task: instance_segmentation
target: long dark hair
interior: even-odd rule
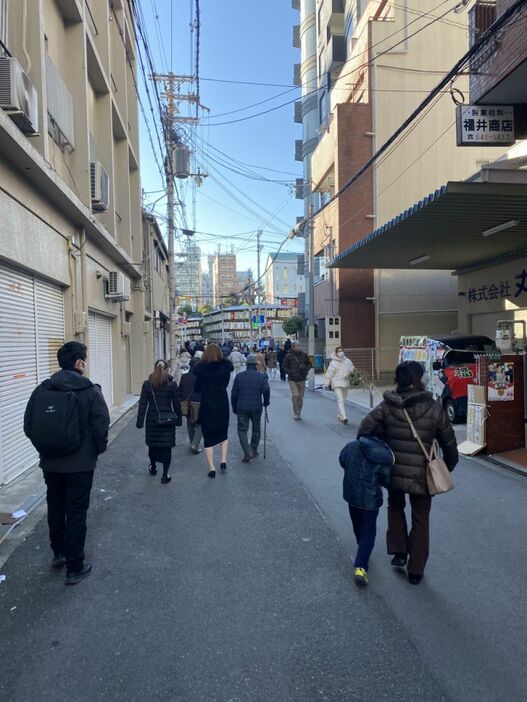
[[[420,363],[413,361],[404,361],[397,366],[395,373],[396,392],[399,394],[408,392],[413,390],[418,391],[424,391],[425,388],[422,382],[422,378],[424,374],[424,370]]]
[[[149,382],[155,387],[159,387],[166,384],[170,383],[170,377],[168,364],[163,359],[159,359],[155,364],[153,373],[149,377]]]
[[[205,364],[217,362],[221,361],[223,358],[223,354],[219,346],[214,343],[209,343],[206,348],[200,361]]]

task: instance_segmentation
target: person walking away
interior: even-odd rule
[[[107,406],[99,386],[94,384],[84,375],[87,365],[87,346],[79,342],[71,341],[63,345],[56,355],[61,370],[42,383],[33,391],[25,411],[24,422],[24,431],[39,453],[40,464],[47,488],[48,525],[51,548],[53,552],[52,568],[59,570],[66,564],[66,585],[76,585],[91,572],[92,566],[84,561],[84,550],[87,526],[87,516],[94,473],[98,457],[107,447],[110,418]]]
[[[292,397],[293,415],[293,419],[300,420],[303,405],[303,401],[305,390],[305,382],[310,369],[309,358],[306,353],[301,350],[299,341],[295,340],[292,344],[291,350],[286,356],[283,363],[284,371],[287,375]]]
[[[288,337],[284,343],[284,350],[288,353],[291,351],[292,347],[292,342]]]
[[[228,434],[229,420],[229,401],[227,392],[233,365],[228,359],[224,359],[220,347],[216,344],[212,343],[207,346],[200,362],[192,369],[197,378],[194,391],[201,393],[201,401],[198,421],[202,429],[205,453],[208,467],[208,474],[209,478],[215,478],[216,474],[214,463],[214,447],[220,445],[220,468],[223,473],[227,470]]]
[[[243,454],[242,462],[247,463],[258,455],[258,451],[261,435],[261,426],[262,408],[270,405],[270,391],[267,374],[258,372],[257,367],[257,359],[255,355],[248,355],[247,360],[247,369],[235,377],[231,393],[231,403],[233,411],[237,416],[238,428],[238,434]],[[252,425],[250,445],[248,439],[248,432],[250,423]]]
[[[278,366],[277,357],[277,353],[274,348],[273,348],[268,351],[267,366],[269,373],[270,379],[275,379],[277,374],[277,364]]]
[[[233,351],[229,354],[229,359],[233,365],[235,375],[242,371],[245,363],[245,358],[243,354],[242,354],[237,346],[234,346]]]
[[[163,470],[161,480],[161,484],[168,484],[171,480],[169,473],[171,459],[176,437],[176,426],[181,426],[182,422],[178,387],[169,372],[168,365],[164,360],[158,360],[151,375],[143,384],[139,401],[136,428],[143,429],[146,417],[145,442],[149,449],[148,453],[150,462],[149,471],[151,475],[157,475],[157,463],[161,463]]]
[[[387,444],[375,437],[364,436],[347,444],[340,453],[339,462],[344,471],[343,486],[343,498],[348,504],[349,513],[358,547],[354,565],[354,581],[359,586],[368,585],[368,569],[369,559],[375,543],[377,518],[383,499],[381,486],[389,488],[395,456]]]
[[[351,360],[346,357],[342,347],[337,347],[327,370],[325,378],[325,387],[334,391],[337,402],[338,408],[337,420],[347,424],[348,420],[346,414],[345,403],[350,387],[349,375],[354,370],[354,366]]]
[[[190,365],[189,372],[183,375],[179,387],[179,392],[181,403],[186,402],[187,406],[186,424],[190,445],[190,451],[195,454],[199,454],[201,451],[199,447],[202,437],[202,432],[201,427],[197,422],[198,418],[193,409],[192,403],[199,405],[201,401],[201,397],[200,393],[195,392],[196,375],[193,373],[193,369],[197,364],[202,355],[201,351],[196,353],[200,356],[191,360]]]
[[[283,365],[287,353],[285,350],[283,345],[281,345],[277,353],[277,359],[279,367],[280,375],[280,380],[284,383],[286,380],[286,376],[285,371]]]
[[[267,371],[267,366],[265,354],[263,351],[257,351],[254,355],[257,361],[257,370],[261,373],[266,373]]]
[[[407,567],[408,580],[412,584],[420,584],[429,555],[429,516],[432,499],[428,492],[426,478],[426,460],[406,418],[405,410],[411,419],[427,451],[430,452],[433,441],[437,440],[442,450],[444,459],[451,472],[459,461],[455,434],[441,403],[434,400],[432,394],[426,391],[423,381],[424,369],[417,361],[407,361],[398,365],[395,372],[396,390],[384,392],[383,401],[362,420],[357,437],[375,436],[384,440],[396,455],[388,498],[388,521],[387,544],[388,554],[393,556],[391,563],[395,567]],[[405,514],[406,495],[409,496],[411,507],[411,529],[409,533]]]

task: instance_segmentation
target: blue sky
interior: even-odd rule
[[[256,229],[263,228],[262,272],[269,252],[276,251],[302,211],[302,202],[295,199],[288,184],[249,179],[228,169],[241,169],[231,159],[253,166],[250,170],[271,180],[292,181],[301,175],[301,163],[294,161],[294,140],[301,137],[301,127],[293,122],[293,104],[262,116],[222,126],[217,123],[243,118],[299,97],[300,91],[292,86],[293,64],[299,61],[299,50],[292,48],[292,25],[299,22],[299,14],[292,9],[290,0],[266,0],[262,3],[243,0],[201,0],[200,65],[200,85],[201,103],[210,109],[209,127],[204,119],[193,139],[201,149],[196,153],[197,165],[211,174],[196,191],[196,229],[199,233],[193,239],[207,253],[212,253],[220,245],[223,252],[234,250],[238,257],[238,269],[256,268]],[[175,73],[188,75],[191,71],[190,48],[190,6],[195,0],[140,0],[156,71],[165,73],[171,68]],[[141,166],[142,186],[145,191],[159,191],[162,185],[144,123],[141,129]],[[186,203],[187,223],[192,228],[193,214],[192,189],[188,181],[178,181],[181,196]],[[283,251],[302,251],[302,240],[284,244]],[[155,206],[156,213],[165,216],[165,200],[161,199]],[[145,204],[163,196],[161,192],[145,195]],[[242,84],[242,82],[277,84],[272,86]],[[267,101],[250,109],[241,109],[261,101]],[[228,166],[217,164],[218,159]],[[182,114],[188,114],[183,105]]]

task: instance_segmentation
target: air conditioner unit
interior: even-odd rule
[[[100,162],[96,161],[90,163],[91,193],[91,206],[93,211],[104,212],[108,210],[109,200],[109,180],[108,175],[102,166]]]
[[[12,120],[24,134],[35,135],[38,131],[38,98],[36,90],[16,58],[12,57],[0,57],[0,107],[5,110]]]
[[[118,271],[110,271],[106,282],[107,288],[105,296],[108,299],[115,301],[127,301],[130,297],[130,282],[124,274]]]

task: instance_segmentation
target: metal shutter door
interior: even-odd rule
[[[64,305],[62,289],[45,281],[35,280],[35,289],[36,330],[37,346],[37,378],[39,384],[59,370],[57,359],[57,352],[64,343]]]
[[[90,368],[90,381],[100,384],[105,400],[110,407],[113,403],[112,347],[111,339],[112,325],[111,318],[91,312],[89,314],[89,347],[88,352]]]
[[[34,296],[34,282],[31,276],[0,265],[0,483],[4,483],[12,479],[36,462],[38,456],[23,431],[23,417],[28,398],[37,384]]]

